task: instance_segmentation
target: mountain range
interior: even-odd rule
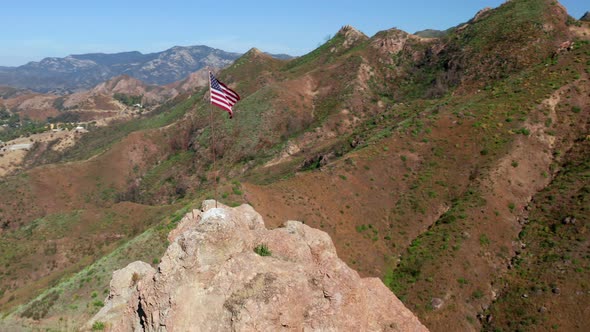
[[[378,277],[430,331],[586,331],[590,297],[590,83],[590,22],[573,19],[559,2],[552,0],[510,0],[496,8],[480,11],[469,21],[430,38],[392,28],[369,36],[350,26],[344,26],[320,47],[298,58],[283,61],[252,48],[215,75],[243,98],[234,106],[234,118],[208,104],[208,88],[195,73],[184,82],[162,87],[148,86],[128,76],[117,77],[78,95],[82,101],[122,93],[163,98],[147,111],[124,107],[133,115],[65,137],[65,130],[20,137],[15,144],[31,146],[29,152],[2,150],[0,168],[7,171],[0,181],[0,330],[78,330],[94,317],[91,329],[110,331],[120,326],[109,314],[121,296],[128,296],[128,322],[150,330],[176,321],[193,313],[196,301],[215,301],[216,318],[224,319],[228,330],[256,312],[283,328],[290,324],[274,304],[286,292],[311,287],[317,295],[313,302],[298,301],[289,313],[302,320],[324,309],[329,313],[352,302],[333,285],[339,276],[322,267],[335,266],[334,249],[304,235],[308,226],[330,236],[340,260],[362,277]],[[214,197],[224,205],[243,211],[256,209],[266,226],[287,237],[302,237],[314,245],[293,246],[265,231],[253,238],[247,230],[208,238],[224,245],[204,251],[206,233],[193,232],[192,225],[220,232],[234,224],[228,208],[209,209],[200,203]],[[292,256],[322,263],[301,286],[271,265],[294,266]],[[24,98],[19,89],[0,90],[13,98]],[[139,259],[145,272],[124,268]],[[14,107],[8,104],[1,114],[10,121]],[[216,289],[204,281],[211,277],[222,281]],[[62,106],[80,104],[64,96]],[[123,269],[124,278],[112,278],[114,271]],[[389,324],[380,329],[394,331],[401,326]],[[160,94],[171,87],[179,90],[173,95]],[[228,270],[214,262],[233,265]]]
[[[239,57],[239,53],[227,52],[206,46],[176,46],[161,52],[145,54],[136,51],[111,54],[99,53],[72,55],[62,58],[51,57],[45,58],[38,62],[31,62],[18,67],[0,67],[0,84],[45,93],[51,92],[61,94],[75,92],[91,88],[100,83],[119,75],[127,75],[143,81],[149,84],[164,85],[183,79],[191,73],[203,68],[221,68],[230,64]],[[290,58],[287,54],[274,55],[279,58]]]

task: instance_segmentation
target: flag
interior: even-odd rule
[[[210,100],[211,104],[215,105],[227,111],[229,114],[230,120],[233,116],[232,106],[236,104],[240,100],[240,96],[234,91],[216,79],[210,71]]]

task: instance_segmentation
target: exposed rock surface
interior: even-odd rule
[[[338,45],[334,45],[330,50],[331,53],[336,53],[344,51],[349,49],[355,46],[364,41],[368,40],[368,37],[360,31],[349,25],[345,25],[338,31],[337,35],[344,36],[342,44]]]
[[[171,243],[157,270],[151,270],[146,263],[135,262],[113,274],[110,294],[103,309],[86,325],[87,330],[96,322],[103,322],[109,331],[225,331],[230,330],[245,331],[312,330],[333,331],[428,331],[414,315],[376,278],[362,278],[337,257],[334,245],[327,234],[296,221],[288,221],[283,228],[267,230],[260,215],[249,205],[232,208],[222,206],[214,208],[214,201],[204,201],[202,211],[196,210],[186,215],[169,237]],[[270,256],[259,256],[253,249],[264,243],[271,252]]]

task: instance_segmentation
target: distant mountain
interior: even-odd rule
[[[585,21],[590,22],[590,12],[587,11],[580,19],[581,21]]]
[[[99,53],[72,55],[62,58],[46,58],[38,62],[33,62],[17,67],[0,67],[0,85],[6,85],[18,88],[25,88],[40,92],[66,93],[88,89],[111,78],[121,75],[128,75],[150,84],[165,85],[183,79],[191,73],[206,67],[221,68],[231,64],[240,54],[220,50],[205,46],[190,46],[186,47],[176,46],[163,52],[144,54],[137,52],[127,52],[112,54]],[[277,57],[285,57],[284,54]]]
[[[425,38],[438,38],[443,36],[447,34],[448,32],[449,31],[444,31],[432,29],[425,29],[427,30],[423,30],[415,32],[414,35]]]
[[[267,52],[263,52],[266,54],[276,59],[283,60],[289,60],[294,58],[293,56],[286,54],[272,54]]]
[[[482,9],[475,14],[473,18],[468,21],[449,28],[445,30],[427,29],[418,31],[413,34],[423,38],[440,38],[445,36],[456,29],[464,27],[468,24],[472,24],[485,17],[490,13],[491,7],[487,7]]]

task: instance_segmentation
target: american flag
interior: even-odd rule
[[[209,72],[210,76],[210,102],[215,105],[227,111],[231,119],[233,115],[232,106],[236,104],[240,100],[240,96],[236,92],[229,88],[224,84],[220,82],[215,78],[211,72]]]

